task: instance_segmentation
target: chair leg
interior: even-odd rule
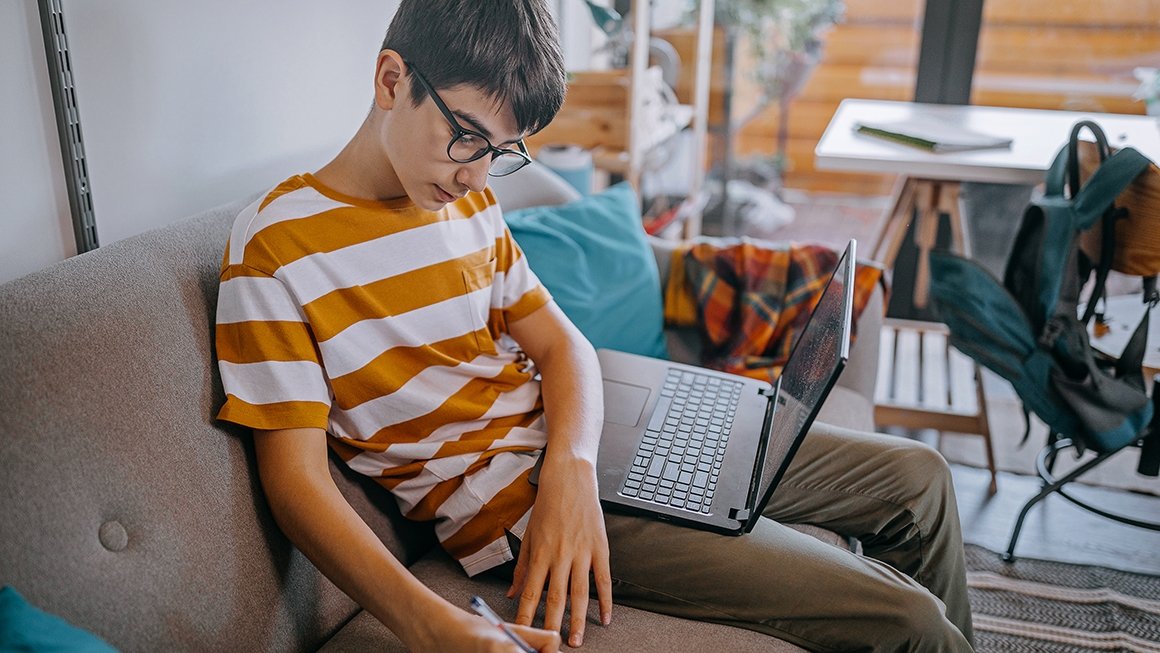
[[[984,393],[981,367],[976,363],[974,376],[978,406],[978,425],[977,430],[984,440],[987,464],[991,477],[989,488],[989,495],[994,496],[997,492],[997,472],[991,431],[989,427],[989,420]]]
[[[1108,458],[1111,454],[1102,454],[1082,465],[1063,477],[1050,484],[1045,484],[1041,491],[1027,502],[1022,509],[1017,519],[1008,547],[1002,558],[1006,563],[1015,561],[1014,550],[1026,516],[1032,507],[1052,493],[1056,492],[1065,485],[1088,471]],[[1039,454],[1038,467],[1043,468],[1046,456],[1054,457],[1056,446],[1053,444],[1048,446]]]

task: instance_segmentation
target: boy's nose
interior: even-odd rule
[[[475,161],[461,165],[457,177],[457,181],[471,190],[475,192],[482,192],[486,185],[488,173],[491,161],[491,156],[484,156]]]

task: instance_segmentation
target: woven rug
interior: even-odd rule
[[[969,594],[974,618],[977,650],[981,653],[1075,653],[1091,651],[1119,651],[1137,653],[1160,653],[1160,577],[1129,573],[1100,567],[1021,559],[1009,564],[1002,561],[998,554],[973,545],[966,545]]]

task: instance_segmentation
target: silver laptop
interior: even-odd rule
[[[849,357],[853,312],[853,287],[856,241],[850,240],[775,385],[703,368],[603,349],[598,351],[604,383],[605,421],[599,450],[598,467],[601,502],[609,509],[627,511],[737,536],[753,529]]]

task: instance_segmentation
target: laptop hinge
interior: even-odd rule
[[[729,518],[742,522],[747,522],[749,519],[751,511],[747,508],[731,508],[729,511]]]
[[[758,390],[761,394],[769,399],[763,422],[758,448],[747,497],[747,507],[743,509],[734,509],[745,516],[735,518],[741,522],[746,532],[751,530],[756,520],[753,510],[756,506],[759,497],[762,472],[764,468],[771,428],[773,414],[776,407],[776,398],[781,382],[780,377],[767,394],[764,389]]]
[[[758,388],[758,394],[772,399],[777,395],[776,390],[773,386],[768,388]]]

